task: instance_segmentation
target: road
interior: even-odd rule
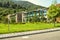
[[[60,31],[55,31],[57,32],[52,32],[40,34],[31,35],[19,37],[8,38],[4,39],[0,39],[1,40],[60,40]]]

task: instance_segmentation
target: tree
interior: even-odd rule
[[[58,8],[57,6],[52,4],[49,8],[47,14],[48,18],[49,18],[53,19],[54,25],[55,27],[55,20],[57,16],[58,13],[59,15]]]
[[[60,16],[60,7],[58,7],[58,12],[57,17]]]

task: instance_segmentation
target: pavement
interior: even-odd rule
[[[34,31],[22,32],[16,33],[4,34],[0,34],[0,39],[4,39],[8,38],[19,37],[31,35],[40,34],[52,32],[55,32],[60,31],[60,28],[54,28],[52,29],[41,30]]]
[[[51,32],[40,34],[31,35],[19,37],[8,38],[4,39],[0,39],[1,40],[60,40],[60,34],[59,36],[60,32],[60,31],[54,31],[56,32]]]

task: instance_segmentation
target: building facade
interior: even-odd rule
[[[19,22],[24,23],[25,23],[29,21],[29,19],[35,16],[39,17],[40,19],[43,15],[46,19],[47,18],[46,13],[48,9],[45,7],[40,7],[42,8],[31,11],[28,12],[24,11],[16,13],[15,14],[15,22],[17,23],[21,23]],[[14,16],[12,14],[10,16]],[[10,18],[11,17],[9,17],[9,18]],[[10,20],[11,22],[11,19]]]
[[[47,17],[47,15],[46,14],[48,9],[46,8],[43,8],[35,10],[29,12],[25,12],[19,13],[23,16],[21,17],[22,19],[21,23],[22,22],[29,22],[29,19],[35,16],[39,17],[40,19],[43,15],[46,19]]]

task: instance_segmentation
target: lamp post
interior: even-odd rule
[[[10,32],[9,22],[10,18],[10,15],[8,15],[8,32]]]

